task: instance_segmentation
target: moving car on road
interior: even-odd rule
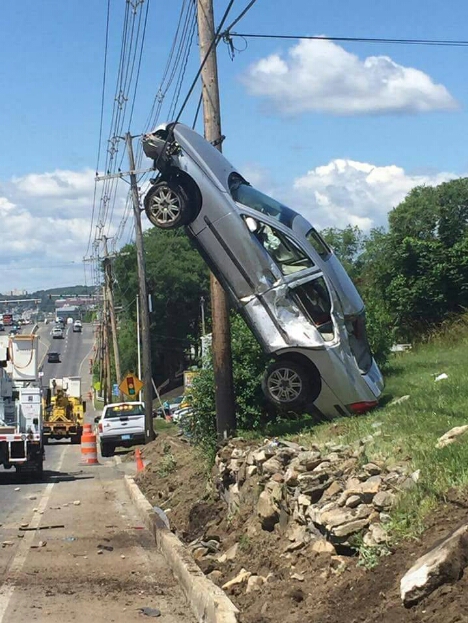
[[[64,332],[62,328],[58,326],[55,326],[52,330],[52,338],[55,339],[63,339],[64,337]]]
[[[60,357],[60,353],[56,352],[49,352],[48,355],[48,363],[61,363]]]
[[[364,304],[355,287],[339,261],[311,224],[296,212],[257,190],[209,143],[194,131],[180,123],[168,123],[142,138],[144,150],[159,171],[144,199],[145,211],[152,224],[166,230],[185,226],[187,233],[244,318],[266,353],[275,360],[266,371],[262,386],[266,397],[275,405],[286,410],[301,411],[314,406],[323,416],[332,417],[364,412],[376,405],[383,388],[383,378],[373,358],[367,341]]]
[[[108,457],[113,456],[116,446],[130,447],[136,445],[145,443],[145,407],[143,402],[126,402],[124,403],[114,403],[105,405],[102,414],[94,420],[98,425],[98,432],[101,454],[104,457]]]

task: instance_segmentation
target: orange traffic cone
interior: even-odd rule
[[[138,447],[135,451],[135,455],[137,472],[139,472],[144,471],[145,467],[141,456],[141,452],[139,448]]]
[[[99,465],[97,457],[97,450],[96,435],[92,431],[92,426],[89,424],[84,424],[83,429],[81,440],[81,465]]]

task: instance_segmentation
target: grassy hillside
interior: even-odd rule
[[[423,530],[425,515],[443,499],[452,487],[459,487],[468,485],[468,431],[454,443],[442,449],[435,448],[438,438],[453,427],[468,424],[468,314],[426,343],[409,352],[394,355],[385,373],[386,387],[381,406],[368,415],[339,419],[329,423],[311,427],[309,422],[299,435],[288,435],[304,444],[330,441],[349,444],[372,434],[375,440],[366,446],[366,455],[361,459],[365,462],[380,460],[390,465],[409,461],[412,471],[420,470],[418,486],[402,495],[400,505],[393,512],[391,531],[396,536],[415,536]],[[408,399],[398,404],[391,404],[393,400],[409,395]],[[449,378],[436,382],[435,378],[445,372]],[[277,432],[271,429],[270,434]]]

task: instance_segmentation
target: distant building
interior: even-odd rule
[[[95,304],[95,297],[90,297],[84,296],[82,297],[78,296],[76,297],[72,297],[62,298],[56,299],[54,303],[56,309],[68,306],[75,306],[87,308],[91,305]]]
[[[8,296],[24,296],[28,295],[28,292],[26,290],[14,289],[8,293]]]
[[[56,318],[62,318],[66,320],[71,317],[75,320],[81,318],[81,312],[80,307],[72,305],[67,305],[56,309]]]

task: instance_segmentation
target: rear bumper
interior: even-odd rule
[[[72,425],[68,425],[61,423],[63,424],[51,425],[44,425],[43,430],[43,436],[49,436],[58,438],[62,437],[66,437],[74,435],[82,436],[82,426],[74,424]]]
[[[141,433],[124,433],[116,435],[100,435],[99,438],[100,443],[108,443],[108,444],[124,446],[128,445],[128,446],[140,444],[145,444],[145,433],[143,432]],[[128,436],[130,439],[124,439],[123,436]]]

